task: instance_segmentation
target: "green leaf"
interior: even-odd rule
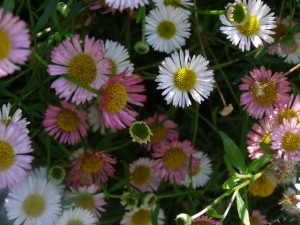
[[[231,175],[235,174],[236,172],[232,166],[231,162],[227,155],[224,155],[224,161],[227,168],[227,169]]]
[[[35,34],[43,28],[44,28],[45,24],[48,22],[49,18],[53,15],[55,11],[57,6],[58,0],[48,0],[43,13],[37,22],[35,27],[32,32],[34,34]]]
[[[155,208],[152,212],[151,215],[151,219],[152,225],[158,225],[158,216],[160,207],[158,203]]]
[[[232,139],[227,136],[224,132],[220,131],[219,132],[219,133],[221,136],[223,143],[225,152],[229,159],[231,164],[236,168],[243,172],[245,172],[246,171],[246,167],[245,162],[240,150],[232,140]]]
[[[260,142],[259,145],[262,150],[268,154],[272,154],[275,152],[270,148],[270,144],[268,144],[264,142]]]
[[[247,207],[244,202],[239,193],[240,192],[237,192],[236,199],[237,205],[237,209],[239,217],[240,218],[242,223],[245,225],[251,225],[250,222],[249,217],[249,213]]]
[[[212,208],[211,208],[209,209],[208,209],[207,213],[206,211],[207,216],[214,218],[222,218],[222,215],[218,214],[216,210]]]
[[[124,186],[128,185],[128,180],[126,179],[121,179],[121,180],[114,184],[109,190],[109,192],[113,192],[120,189],[124,188]]]
[[[249,164],[248,168],[248,172],[250,173],[258,171],[259,169],[268,163],[273,156],[274,155],[266,155],[261,157],[257,159],[256,159]]]
[[[141,22],[145,14],[145,7],[140,7],[137,13],[136,18],[136,23],[137,23]]]
[[[233,177],[229,178],[223,183],[222,188],[226,190],[228,190],[234,187],[240,179],[238,178],[231,178]]]
[[[14,10],[15,4],[15,0],[4,0],[3,4],[2,8],[3,7],[4,12],[12,12]]]

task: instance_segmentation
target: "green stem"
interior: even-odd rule
[[[74,78],[70,76],[66,75],[62,75],[62,77],[71,82],[87,90],[96,95],[100,95],[100,94],[98,90],[93,88]]]
[[[36,60],[42,64],[43,66],[47,67],[48,65],[48,64],[37,52],[33,49],[31,50],[33,55],[36,59]]]
[[[145,42],[145,23],[146,11],[145,7],[146,6],[142,7],[143,12],[142,25],[142,41]]]
[[[181,4],[176,2],[175,0],[171,0],[171,4],[173,4],[173,5],[178,7],[189,11],[194,13],[206,15],[220,15],[225,14],[225,10],[199,10],[185,6]]]
[[[195,104],[195,109],[194,124],[194,128],[192,142],[193,146],[195,146],[195,144],[197,133],[198,126],[199,114],[199,104]]]
[[[137,69],[134,69],[133,73],[137,73],[136,72],[151,68],[156,67],[161,64],[161,61],[158,62],[144,66],[136,68]]]
[[[200,114],[199,113],[199,117],[208,125],[216,132],[216,134],[220,135],[219,134],[219,130],[209,121],[203,116]]]
[[[108,152],[106,153],[111,152],[118,150],[127,146],[131,144],[132,142],[133,141],[130,141],[126,142],[122,143],[124,144],[120,144],[117,146],[106,149],[105,152]]]
[[[176,193],[166,194],[158,196],[157,195],[158,199],[159,200],[168,198],[172,198],[181,196],[185,196],[189,193],[185,192],[179,192],[181,193]]]

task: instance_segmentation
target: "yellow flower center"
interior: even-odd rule
[[[11,47],[11,42],[5,31],[4,32],[1,28],[0,31],[0,60],[1,60],[5,59],[8,55],[10,51]]]
[[[157,32],[159,36],[163,39],[171,39],[176,33],[176,27],[173,22],[165,20],[161,22],[160,23],[157,28]]]
[[[29,217],[40,217],[44,212],[46,207],[46,203],[43,197],[44,196],[42,196],[38,194],[29,194],[24,200],[22,204],[22,208],[25,215]]]
[[[115,83],[111,83],[107,86],[106,91],[109,95],[110,98],[105,102],[104,107],[108,113],[115,113],[121,110],[126,106],[127,102],[127,96],[128,98],[127,92],[125,87],[122,83],[118,82],[113,82]]]
[[[77,206],[84,209],[91,211],[94,207],[94,200],[92,195],[86,194],[81,194],[79,199],[75,202],[76,206]]]
[[[110,69],[109,69],[111,74],[117,74],[117,65],[112,59],[106,59],[109,60],[109,61],[111,65]]]
[[[155,125],[153,128],[151,127],[152,136],[150,138],[151,142],[157,143],[158,142],[162,141],[166,136],[167,131],[166,127],[165,127],[162,125]]]
[[[4,171],[10,168],[13,164],[15,160],[15,156],[14,151],[12,147],[8,142],[4,141],[0,141],[0,172]]]
[[[84,223],[82,221],[74,219],[71,219],[71,221],[70,219],[66,225],[84,225]]]
[[[277,25],[277,27],[272,30],[276,33],[271,36],[276,40],[274,41],[277,41],[281,39],[287,35],[289,31],[288,26],[287,26],[284,24],[281,23]]]
[[[186,68],[186,67],[178,70],[174,76],[173,79],[175,86],[182,91],[186,91],[185,92],[189,91],[196,86],[197,77],[195,73],[191,68]]]
[[[249,192],[254,196],[262,197],[266,197],[272,194],[274,191],[276,187],[276,183],[274,182],[268,177],[264,175],[263,175],[252,183],[250,184],[249,188]]]
[[[97,70],[95,61],[94,61],[90,55],[86,54],[79,54],[75,56],[74,56],[69,63],[68,68],[68,74],[73,77],[77,80],[87,85],[90,85],[96,78]]]
[[[142,209],[138,209],[140,210],[136,212],[131,218],[131,225],[147,225],[151,224],[151,222],[150,211],[148,210]]]
[[[103,159],[101,155],[94,154],[92,153],[87,153],[82,159],[81,168],[84,172],[89,173],[96,173],[103,169],[104,165]]]
[[[67,109],[62,109],[58,114],[56,119],[58,127],[62,130],[66,132],[70,132],[76,130],[78,127],[80,120],[80,119],[74,111]]]
[[[237,26],[237,28],[240,32],[242,34],[246,36],[251,36],[255,34],[259,31],[260,25],[259,21],[253,16],[249,16],[248,21],[242,24]]]
[[[141,186],[147,184],[149,181],[151,177],[151,172],[149,167],[141,165],[142,166],[137,166],[136,168],[131,175],[131,179],[133,184],[137,186]]]
[[[194,167],[194,171],[192,175],[193,176],[197,176],[201,171],[201,166],[199,165]]]
[[[259,220],[255,217],[252,217],[251,215],[250,220],[250,225],[260,225],[261,224]]]
[[[166,6],[172,6],[176,8],[177,8],[177,6],[169,0],[164,0],[163,4]],[[172,0],[175,2],[179,4],[181,3],[181,0]]]
[[[213,225],[215,224],[209,221],[203,220],[199,220],[197,221],[192,221],[191,225]]]
[[[278,124],[282,125],[283,123],[283,119],[291,120],[289,119],[293,118],[297,118],[297,121],[300,122],[299,120],[300,120],[299,116],[298,115],[294,110],[290,109],[286,109],[282,110],[279,114],[278,120]]]
[[[260,82],[253,82],[250,86],[250,88],[249,88],[251,92],[255,102],[259,104],[259,105],[266,106],[274,103],[274,102],[277,98],[278,93],[277,92],[276,84],[273,82],[262,81]]]
[[[285,151],[289,152],[293,152],[297,151],[300,147],[300,138],[297,134],[290,132],[289,132],[285,134],[282,139],[282,147]]]
[[[177,171],[175,170],[179,170],[185,165],[186,161],[186,155],[182,149],[180,148],[169,148],[165,153],[163,157],[163,161],[165,166],[170,170]]]
[[[261,142],[265,143],[266,144],[271,144],[271,138],[270,137],[272,133],[270,132],[269,132],[265,134],[260,141]]]

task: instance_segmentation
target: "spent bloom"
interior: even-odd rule
[[[88,186],[92,184],[99,184],[108,181],[108,176],[112,176],[115,172],[115,170],[112,165],[116,163],[116,160],[109,155],[102,152],[92,152],[87,149],[87,153],[80,154],[74,163],[73,161],[71,170],[68,175],[67,180],[67,184],[71,186],[76,189],[80,186]]]
[[[145,28],[146,40],[148,44],[154,48],[154,50],[161,52],[170,53],[176,49],[176,48],[180,48],[185,45],[186,39],[190,37],[190,24],[188,20],[188,15],[181,9],[170,6],[161,6],[150,11],[145,20],[146,23]]]
[[[202,217],[197,218],[193,220],[192,219],[191,225],[203,225],[201,224],[208,225],[217,225],[218,223],[219,222],[209,217],[205,216],[200,216]]]
[[[44,127],[46,132],[56,140],[57,140],[61,143],[65,143],[70,145],[74,145],[80,142],[81,138],[86,136],[87,134],[86,113],[77,109],[76,106],[65,101],[61,101],[62,108],[53,105],[49,105],[45,113],[45,118],[43,122]]]
[[[300,188],[299,187],[299,183],[297,183],[293,185],[295,185],[295,188],[290,188],[292,187],[287,188],[285,192],[284,191],[283,196],[281,200],[278,204],[281,205],[282,210],[292,215],[299,215],[300,211],[300,197],[299,192]]]
[[[20,185],[15,188],[11,191],[5,201],[5,207],[8,213],[7,214],[9,220],[15,220],[14,225],[26,224],[35,225],[52,225],[56,221],[58,217],[61,212],[61,197],[58,188],[50,182],[49,183],[46,179],[29,176],[27,180]]]
[[[220,20],[223,25],[220,29],[223,33],[227,35],[227,39],[231,41],[233,45],[238,45],[239,49],[249,51],[252,44],[257,48],[265,43],[263,42],[271,43],[275,40],[271,36],[275,32],[271,30],[276,27],[274,13],[270,13],[270,8],[260,0],[243,0],[243,2],[237,1],[232,4],[228,4],[226,7],[227,12],[227,16],[223,15],[220,15]]]
[[[213,74],[213,70],[208,70],[207,67],[209,63],[204,57],[200,55],[196,56],[195,55],[191,58],[188,50],[183,51],[181,48],[179,52],[172,53],[171,57],[166,57],[161,66],[159,66],[159,74],[155,80],[158,84],[157,90],[158,88],[163,90],[162,94],[169,105],[172,101],[172,103],[175,107],[179,106],[183,108],[192,104],[190,100],[189,93],[194,100],[200,104],[203,101],[208,98],[213,89],[214,82]]]
[[[265,173],[267,174],[264,174],[256,180],[252,182],[249,186],[249,193],[254,196],[261,197],[266,197],[272,195],[277,185],[275,178],[269,173]]]
[[[4,12],[3,8],[0,7],[0,78],[12,74],[16,70],[20,69],[19,65],[24,64],[27,60],[30,54],[30,38],[29,31],[26,27],[26,23],[22,20],[19,19],[19,17],[15,16],[10,12]]]
[[[34,151],[31,147],[31,141],[28,135],[28,130],[14,123],[10,123],[7,125],[5,125],[4,121],[0,121],[0,189],[5,188],[11,189],[18,184],[22,183],[26,179],[27,171],[31,169],[31,163],[34,158],[26,154]]]
[[[252,117],[256,119],[261,119],[265,116],[271,116],[273,113],[275,108],[281,104],[285,104],[289,101],[290,95],[287,93],[291,90],[290,83],[285,76],[284,77],[282,72],[276,72],[272,75],[272,71],[267,69],[263,65],[259,68],[255,68],[250,72],[250,76],[246,75],[240,79],[244,82],[239,86],[239,89],[245,91],[240,98],[240,103],[248,113]]]
[[[52,64],[48,65],[48,73],[52,76],[63,75],[67,74],[72,79],[94,89],[99,90],[100,88],[108,78],[108,77],[103,74],[109,74],[111,65],[108,60],[104,59],[106,51],[104,48],[104,44],[102,40],[96,40],[87,36],[85,36],[83,48],[80,44],[80,36],[77,34],[73,36],[72,40],[65,39],[59,46],[54,48],[51,52],[51,61],[56,64]],[[51,87],[55,89],[58,96],[66,100],[70,100],[78,105],[90,100],[97,95],[62,76],[52,82]]]
[[[165,181],[169,181],[171,184],[175,183],[180,184],[185,180],[185,176],[188,172],[189,166],[190,156],[197,152],[193,147],[191,142],[188,140],[181,142],[176,140],[170,143],[165,143],[159,148],[155,149],[152,155],[155,161],[153,167],[155,172],[159,173],[161,179]],[[200,158],[193,157],[191,162],[193,170],[199,164]]]
[[[99,106],[104,120],[104,124],[106,128],[124,129],[132,124],[135,120],[137,113],[131,106],[132,105],[143,107],[147,97],[147,96],[141,93],[144,92],[145,88],[144,84],[142,84],[143,80],[140,76],[135,74],[130,76],[126,76],[127,73],[126,70],[121,73],[115,76],[109,78],[109,79],[103,86],[101,90],[102,92],[102,98]]]

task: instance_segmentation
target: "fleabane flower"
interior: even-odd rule
[[[194,100],[200,104],[203,100],[208,98],[213,89],[214,82],[213,74],[213,70],[208,70],[207,67],[209,63],[204,57],[200,55],[196,56],[194,55],[191,59],[188,49],[184,51],[180,49],[179,53],[177,52],[172,53],[171,57],[166,57],[161,66],[159,66],[159,74],[155,80],[158,84],[157,90],[158,88],[163,90],[162,94],[169,105],[171,102],[174,106],[178,106],[183,107],[188,106],[192,104],[190,100],[189,93]]]
[[[251,213],[249,220],[250,220],[250,224],[261,225],[265,225],[269,224],[269,223],[266,218],[266,216],[262,214],[259,210],[253,210]]]
[[[76,189],[80,186],[88,186],[94,184],[100,185],[100,183],[104,183],[108,180],[108,176],[112,176],[115,172],[115,170],[112,165],[116,163],[116,159],[113,158],[108,154],[101,152],[92,152],[88,149],[87,152],[80,155],[78,157],[72,164],[72,167],[68,175],[67,180],[67,184],[71,186]]]
[[[45,118],[43,122],[44,127],[46,132],[56,140],[57,140],[61,143],[65,143],[70,145],[74,145],[80,142],[81,138],[86,136],[87,134],[86,113],[77,109],[75,105],[69,103],[64,101],[61,102],[62,108],[53,105],[49,105],[45,113]]]
[[[157,51],[161,52],[170,53],[176,49],[176,48],[180,48],[185,45],[186,39],[190,37],[190,24],[188,20],[188,15],[181,9],[170,6],[161,6],[160,8],[156,8],[150,11],[145,20],[146,23],[145,28],[146,40],[150,46],[151,46]]]
[[[233,15],[226,16],[224,15],[220,15],[220,20],[223,25],[220,29],[223,33],[227,35],[227,39],[231,41],[233,45],[238,45],[239,49],[249,51],[252,43],[256,48],[263,45],[265,41],[267,43],[271,43],[275,40],[271,36],[275,32],[271,30],[276,27],[274,13],[270,13],[270,8],[260,0],[243,0],[243,2],[237,0],[235,3],[227,5],[226,9],[232,7],[235,9],[232,13]],[[241,8],[241,4],[245,6],[244,11],[246,12],[240,13],[243,11],[238,9],[237,7]]]
[[[247,150],[250,158],[253,159],[259,158],[264,155],[269,154],[269,152],[265,152],[265,150],[261,148],[261,143],[265,144],[269,146],[271,145],[271,139],[270,137],[272,132],[272,128],[274,121],[268,118],[265,118],[260,120],[259,119],[258,123],[254,123],[252,126],[251,131],[248,132],[247,137],[248,137],[247,144],[248,145]]]
[[[292,39],[288,41],[292,43],[288,43],[291,45],[293,45],[294,48],[289,52],[287,53],[283,53],[282,48],[278,50],[278,56],[281,56],[279,57],[284,58],[284,62],[291,64],[298,64],[300,61],[300,37],[297,39]]]
[[[139,189],[143,192],[150,191],[157,191],[159,185],[161,180],[160,180],[159,176],[153,169],[153,167],[154,161],[148,158],[139,158],[133,162],[129,165],[130,177],[130,181],[132,185]]]
[[[124,214],[122,219],[120,223],[122,225],[152,225],[151,215],[152,213],[151,208],[143,207],[137,207],[129,211]],[[158,212],[156,224],[161,225],[163,225],[165,217],[163,212],[162,209],[159,209],[159,212]]]
[[[5,201],[5,207],[7,211],[7,216],[9,220],[14,220],[14,225],[26,224],[35,225],[52,225],[56,221],[58,217],[61,212],[61,197],[58,190],[56,186],[46,180],[47,179],[33,177],[29,176],[27,180],[20,185],[13,189],[8,195]]]
[[[28,135],[28,130],[13,123],[10,123],[6,126],[3,121],[0,121],[0,189],[7,188],[11,189],[15,186],[21,183],[25,180],[27,175],[27,171],[31,169],[31,162],[33,161],[34,157],[26,154],[34,151],[31,147],[31,141]]]
[[[298,123],[296,118],[291,118],[290,120],[284,119],[283,120],[283,124],[278,127],[278,129],[277,129],[272,132],[271,139],[272,141],[271,146],[276,152],[277,150],[277,158],[281,157],[288,161],[289,160],[296,161],[300,161],[300,123]]]
[[[89,186],[82,186],[75,189],[71,187],[71,192],[66,194],[66,198],[68,199],[72,199],[73,198],[74,200],[72,205],[74,205],[77,207],[90,211],[95,218],[99,220],[101,217],[101,212],[103,212],[106,210],[102,207],[107,204],[106,203],[103,193],[99,193],[99,187],[94,184],[93,184]]]
[[[240,98],[240,103],[252,118],[261,119],[265,116],[269,116],[273,114],[275,108],[281,104],[285,104],[289,101],[290,95],[287,93],[291,90],[290,83],[285,76],[284,77],[282,72],[276,72],[272,75],[272,71],[267,69],[263,65],[259,68],[255,68],[250,72],[250,76],[246,75],[242,78],[243,84],[239,85],[239,89],[245,91]]]
[[[147,150],[154,149],[155,149],[163,143],[166,142],[170,142],[174,140],[177,140],[179,135],[178,131],[176,129],[178,126],[175,122],[169,119],[167,119],[167,115],[163,114],[159,114],[155,113],[154,115],[150,117],[145,121],[149,126],[151,130],[152,135],[150,137],[150,141],[147,145]]]
[[[179,8],[179,7],[175,5],[177,4],[168,3],[168,0],[153,0],[154,3],[157,8],[164,6],[171,6],[175,8]],[[194,4],[192,0],[178,0],[174,1],[186,7],[192,8]],[[181,8],[180,9],[184,10],[182,11],[188,15],[191,15],[191,12],[188,10],[186,10]]]
[[[144,92],[145,88],[144,84],[142,84],[143,80],[139,75],[135,74],[130,76],[126,76],[127,73],[126,70],[121,73],[115,76],[109,78],[109,79],[103,86],[101,90],[102,92],[102,98],[99,106],[104,120],[104,124],[106,128],[124,129],[132,124],[135,120],[137,113],[130,105],[133,105],[143,107],[147,97],[147,96],[141,93]]]
[[[130,63],[128,50],[122,45],[120,43],[109,40],[106,40],[104,46],[107,51],[104,58],[108,60],[110,60],[109,61],[111,65],[110,70],[109,68],[111,74],[118,74],[122,72],[126,69],[127,69],[127,74],[125,75],[131,75],[133,70],[133,65],[131,62]]]
[[[19,17],[15,16],[10,12],[4,12],[3,8],[0,8],[0,78],[12,74],[16,70],[20,69],[19,65],[24,64],[27,60],[31,52],[29,48],[30,46],[30,38],[29,31],[26,27],[26,23],[22,20],[19,19]]]
[[[208,181],[212,172],[212,166],[211,161],[207,155],[207,154],[204,153],[200,151],[194,154],[193,153],[193,157],[198,158],[200,159],[199,164],[197,164],[194,168],[191,179],[192,179],[192,187],[195,189],[199,187],[203,187]],[[188,188],[190,179],[189,177],[189,174],[187,173],[184,180],[183,185],[187,186]]]
[[[0,120],[3,121],[4,124],[12,123],[17,125],[18,126],[27,130],[27,126],[29,123],[26,118],[22,118],[22,110],[18,108],[11,116],[11,104],[9,103],[2,105],[2,111],[0,108]]]
[[[50,76],[67,75],[72,79],[97,90],[107,81],[108,77],[103,74],[109,74],[111,65],[108,60],[104,59],[106,51],[104,48],[104,44],[102,40],[96,40],[85,35],[84,46],[81,46],[80,41],[80,36],[76,34],[73,36],[72,40],[65,40],[51,51],[51,61],[56,64],[52,64],[48,65],[48,72]],[[60,77],[51,84],[51,88],[55,88],[57,96],[66,100],[70,100],[77,105],[91,100],[96,94],[80,86],[64,77]]]
[[[215,225],[219,224],[217,223],[219,222],[209,217],[205,216],[201,216],[191,221],[191,225]]]
[[[182,142],[176,140],[170,143],[165,143],[159,148],[155,149],[152,155],[155,161],[153,167],[155,172],[159,173],[161,179],[165,181],[169,181],[171,184],[175,183],[180,184],[184,181],[186,173],[188,175],[190,156],[197,152],[193,147],[190,141],[186,140]],[[192,157],[191,165],[193,172],[195,167],[199,164],[200,158]]]
[[[293,188],[290,187],[286,189],[286,190],[283,194],[283,196],[279,203],[277,204],[281,205],[281,209],[290,214],[291,215],[299,215],[300,211],[300,195],[296,193],[299,193],[299,184],[295,183],[297,184],[294,184],[297,190],[297,191]]]
[[[95,217],[92,215],[90,211],[82,209],[82,208],[75,207],[75,208],[64,210],[63,213],[56,222],[55,225],[79,225],[95,225],[97,221]]]
[[[133,10],[134,9],[138,9],[138,8],[143,6],[149,4],[149,1],[147,0],[105,0],[105,3],[110,7],[114,9],[116,9],[122,11],[125,9],[129,9]]]

